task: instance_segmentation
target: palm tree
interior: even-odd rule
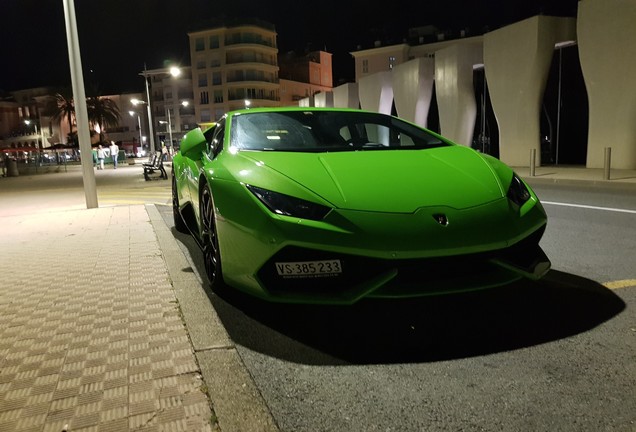
[[[51,112],[51,117],[53,121],[60,123],[67,120],[69,128],[69,137],[71,137],[73,133],[73,128],[75,121],[75,110],[73,98],[70,94],[70,91],[62,91],[52,96],[47,110]]]
[[[89,122],[95,125],[99,125],[100,142],[104,142],[104,129],[107,127],[118,127],[121,116],[119,109],[115,101],[106,97],[96,96],[87,98],[87,106]]]
[[[95,96],[87,98],[87,111],[89,123],[100,126],[100,142],[104,141],[104,134],[103,132],[105,127],[118,127],[121,116],[118,106],[112,99],[105,97]],[[69,128],[69,141],[74,142],[77,146],[77,134],[73,129],[76,124],[75,105],[69,89],[58,93],[51,97],[46,109],[50,113],[52,120],[58,122],[67,121]]]

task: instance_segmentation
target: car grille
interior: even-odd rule
[[[504,269],[493,261],[504,261],[522,270],[533,258],[544,229],[543,227],[532,235],[512,247],[488,252],[444,257],[396,260],[372,258],[290,246],[282,249],[262,266],[257,276],[264,288],[273,295],[303,295],[350,298],[368,289],[369,285],[383,279],[382,286],[376,286],[371,289],[381,296],[399,295],[417,292],[421,294],[449,292],[482,288],[504,284],[520,277],[514,271]],[[339,260],[343,270],[341,274],[318,277],[297,277],[283,278],[276,272],[276,263],[318,261],[322,260]]]

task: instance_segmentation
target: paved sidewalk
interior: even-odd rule
[[[579,183],[584,182],[589,185],[636,186],[636,170],[616,169],[609,170],[609,180],[605,178],[605,170],[601,168],[588,168],[576,166],[544,166],[542,167],[536,167],[534,176],[530,176],[530,167],[514,167],[514,170],[527,181],[532,182],[565,183]]]
[[[146,207],[138,205],[4,217],[0,229],[0,260],[3,272],[0,278],[0,431],[62,431],[67,425],[69,431],[159,431],[166,430],[209,431],[217,428],[189,337],[183,322],[164,258]]]

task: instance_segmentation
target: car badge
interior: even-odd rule
[[[436,222],[445,227],[448,226],[449,221],[448,220],[447,216],[444,214],[434,214],[433,217],[436,221]]]

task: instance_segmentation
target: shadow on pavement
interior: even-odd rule
[[[587,331],[612,318],[625,309],[625,303],[610,290],[592,281],[572,275],[553,271],[540,283],[521,282],[507,287],[472,293],[404,300],[366,300],[352,306],[343,307],[270,304],[228,289],[221,297],[211,297],[215,308],[233,341],[252,350],[288,361],[304,364],[340,364],[344,363],[365,364],[427,362],[469,357],[519,349],[561,339]]]
[[[477,292],[399,300],[364,300],[352,306],[328,306],[290,305],[265,302],[230,288],[214,294],[206,287],[206,292],[232,340],[237,344],[265,355],[296,363],[325,365],[429,362],[477,356],[519,349],[558,340],[590,330],[622,312],[627,305],[613,292],[592,280],[553,270],[539,282],[522,281],[509,286]],[[205,279],[201,251],[191,237],[173,230],[174,235],[188,249],[197,271]]]

